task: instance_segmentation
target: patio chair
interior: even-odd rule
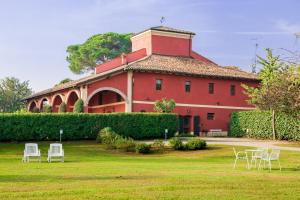
[[[28,162],[30,161],[30,157],[36,157],[40,163],[41,161],[41,154],[39,149],[38,148],[38,144],[34,143],[27,143],[25,144],[24,155],[22,161],[24,162]]]
[[[277,161],[281,172],[281,165],[279,160],[280,154],[280,149],[272,149],[272,152],[269,154],[266,152],[263,153],[259,166],[259,169],[261,169],[261,162],[263,161],[268,163],[269,169],[271,171],[272,166],[271,162],[273,161]]]
[[[62,144],[58,143],[52,143],[54,144],[50,144],[50,149],[48,151],[48,162],[52,162],[52,158],[61,158],[61,162],[64,162],[64,151],[62,147]]]
[[[235,169],[236,167],[237,160],[246,160],[247,164],[246,166],[249,170],[249,164],[248,157],[246,152],[242,151],[237,152],[235,148],[233,146],[233,150],[235,155],[235,159],[233,168]]]
[[[263,155],[266,153],[268,153],[268,148],[264,148],[260,147],[256,149],[259,150],[255,152],[252,157],[250,164],[252,167],[253,161],[254,163],[255,168],[257,165],[257,161],[258,159],[261,160]]]

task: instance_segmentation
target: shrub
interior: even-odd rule
[[[152,145],[151,146],[154,150],[162,152],[164,151],[164,144],[163,140],[155,139],[157,140],[154,140]]]
[[[196,136],[190,133],[178,133],[180,134],[176,134],[175,137],[194,137]]]
[[[183,150],[184,148],[184,146],[180,138],[176,137],[174,137],[170,139],[169,142],[171,146],[174,150]]]
[[[58,114],[54,113],[46,113],[36,114],[30,113],[26,114],[2,113],[0,116],[0,141],[22,141],[47,140],[59,140],[59,130],[64,129],[63,140],[71,140],[96,139],[98,131],[106,127],[110,127],[119,134],[125,137],[129,137],[135,139],[149,139],[164,138],[164,131],[167,127],[169,130],[169,135],[173,135],[177,130],[177,115],[173,114],[143,113],[123,113],[101,114],[88,114],[84,113],[80,114],[68,113],[62,113]]]
[[[83,113],[84,111],[84,103],[82,99],[79,99],[75,102],[74,106],[73,113]]]
[[[117,138],[114,142],[114,147],[117,149],[122,150],[128,152],[134,152],[135,150],[135,148],[136,144],[134,140],[130,138],[126,138],[121,137]]]
[[[205,149],[206,147],[206,141],[199,139],[195,139],[197,138],[193,139],[192,139],[187,142],[185,146],[185,149],[190,150],[198,150]]]
[[[34,107],[32,112],[35,113],[40,113],[40,109],[36,107]]]
[[[43,109],[43,112],[46,113],[51,113],[52,111],[52,107],[49,105],[45,105]]]
[[[63,102],[62,102],[59,107],[59,108],[58,112],[61,113],[65,113],[66,111],[66,104]]]
[[[230,123],[229,136],[240,137],[246,136],[251,138],[268,139],[272,139],[272,113],[268,111],[260,111],[254,110],[256,111],[250,111],[236,112],[232,113]],[[283,140],[300,140],[300,119],[290,115],[283,113],[276,113],[275,118],[275,122],[276,138]]]
[[[151,147],[151,145],[144,143],[138,143],[138,145],[137,143],[135,147],[136,153],[138,153],[146,154],[150,153]]]
[[[109,148],[114,148],[115,141],[120,138],[122,138],[114,132],[110,127],[106,127],[106,128],[101,129],[96,139],[97,142],[104,144]]]

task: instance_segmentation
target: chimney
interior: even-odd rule
[[[127,55],[124,53],[122,53],[121,56],[121,61],[122,65],[127,64]]]

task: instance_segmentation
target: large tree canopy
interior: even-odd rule
[[[95,69],[96,64],[100,64],[108,60],[118,57],[122,53],[129,53],[131,50],[131,43],[130,39],[131,33],[121,34],[110,32],[109,33],[99,34],[93,36],[88,39],[82,44],[72,45],[68,46],[67,51],[70,54],[67,56],[67,60],[70,64],[69,67],[72,72],[76,74],[81,74]]]
[[[32,90],[29,87],[29,82],[27,81],[22,82],[18,79],[13,77],[8,77],[1,80],[0,81],[0,112],[14,112],[21,109],[25,107],[25,105],[23,101],[22,100],[23,98],[32,94]]]

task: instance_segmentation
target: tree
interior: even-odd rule
[[[69,82],[73,81],[73,80],[69,78],[66,78],[62,80],[57,84],[54,86],[59,86]]]
[[[24,102],[23,99],[24,98],[32,94],[32,90],[29,87],[29,82],[27,81],[22,82],[18,79],[13,77],[7,77],[1,80],[0,81],[0,112],[14,112],[21,109],[26,107]]]
[[[84,111],[84,103],[82,99],[79,99],[75,102],[74,106],[73,113],[83,113]]]
[[[175,101],[172,99],[168,100],[165,98],[161,99],[163,100],[157,100],[154,105],[154,110],[157,112],[167,113],[171,113],[174,109],[176,105]]]
[[[61,113],[65,113],[66,111],[66,103],[62,102],[59,107],[59,108],[58,112]]]
[[[293,114],[299,113],[300,109],[299,99],[300,93],[299,91],[300,81],[298,83],[299,77],[299,66],[293,65],[287,62],[280,60],[279,56],[274,56],[271,50],[267,48],[267,58],[258,57],[258,61],[262,66],[262,68],[258,75],[261,81],[260,87],[256,88],[250,87],[243,85],[246,90],[246,94],[250,97],[249,101],[257,107],[262,110],[268,110],[272,111],[272,129],[273,139],[276,139],[275,122],[275,112],[285,112]]]
[[[69,63],[69,68],[72,72],[76,74],[80,74],[94,70],[97,64],[100,64],[108,60],[118,57],[122,53],[129,53],[131,50],[131,43],[130,38],[132,34],[130,33],[125,34],[121,34],[109,32],[110,33],[98,34],[93,36],[89,38],[82,44],[71,45],[67,47],[67,54],[68,52],[67,60],[70,64]]]

